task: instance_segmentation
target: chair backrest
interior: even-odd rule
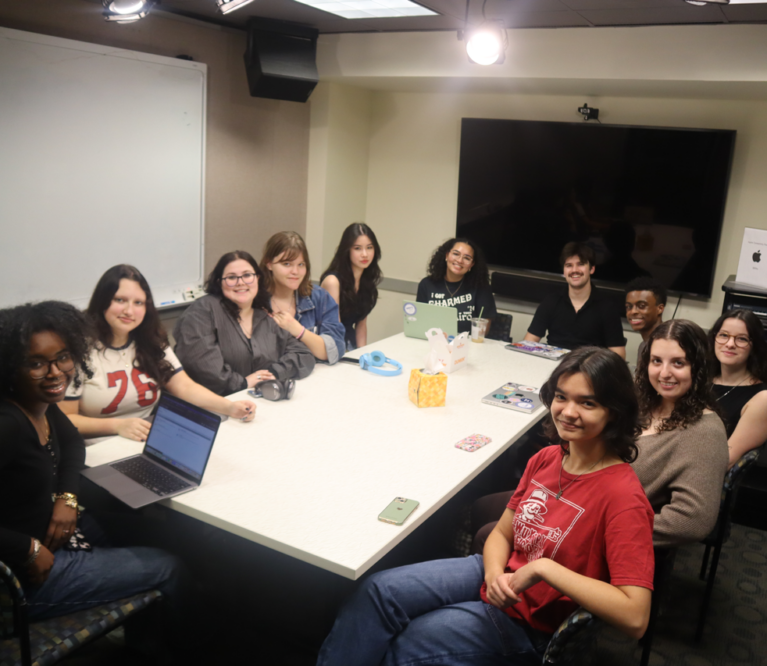
[[[507,314],[497,313],[491,322],[490,329],[486,334],[486,338],[506,342],[511,342],[511,329],[513,318],[512,314]]]
[[[583,664],[589,664],[596,640],[598,630],[602,623],[590,613],[582,608],[578,608],[569,616],[565,619],[551,638],[544,654],[543,661],[544,665],[556,664],[560,665]]]
[[[721,503],[724,503],[726,493],[734,490],[743,478],[745,471],[755,464],[761,453],[765,445],[747,452],[740,458],[736,462],[728,471],[724,478],[722,497]]]
[[[18,636],[18,628],[15,621],[14,607],[18,604],[23,602],[25,598],[20,583],[10,568],[6,566],[3,562],[0,562],[0,640],[4,640]]]

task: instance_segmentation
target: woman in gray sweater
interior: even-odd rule
[[[311,373],[315,365],[315,358],[306,346],[286,330],[279,327],[272,317],[268,291],[258,288],[263,274],[254,258],[246,251],[234,251],[222,256],[205,283],[206,296],[194,302],[179,319],[174,329],[176,344],[175,351],[185,370],[191,378],[219,395],[227,395],[253,386],[262,381],[272,379],[302,379]]]
[[[728,448],[725,428],[715,409],[716,402],[712,393],[707,363],[707,341],[705,333],[697,324],[687,320],[672,320],[662,324],[652,333],[640,358],[635,377],[640,405],[643,415],[642,434],[636,442],[640,453],[633,465],[655,512],[653,539],[655,547],[671,547],[705,538],[714,527],[718,514],[723,478],[728,466]]]

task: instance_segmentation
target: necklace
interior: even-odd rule
[[[732,387],[726,392],[721,396],[717,398],[717,401],[720,401],[728,395],[736,388],[743,384],[746,380],[751,378],[751,374],[748,374],[745,378],[741,380],[738,384]]]
[[[587,473],[594,469],[599,463],[601,463],[605,456],[603,455],[599,460],[594,463],[591,467],[583,472],[577,476],[563,489],[561,485],[561,481],[562,473],[566,456],[563,456],[558,480],[559,492],[555,497],[558,501],[563,494],[573,483],[579,479],[582,475]]]
[[[455,295],[460,289],[462,285],[463,279],[463,277],[459,283],[458,282],[458,287],[453,291],[450,290],[447,280],[444,280],[445,285],[447,290],[450,295],[451,298],[455,296]]]

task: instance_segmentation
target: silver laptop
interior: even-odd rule
[[[449,336],[456,336],[458,311],[453,307],[447,307],[412,301],[403,300],[404,321],[403,328],[405,336],[416,338],[426,339],[426,331],[435,328],[439,328]]]
[[[133,508],[138,508],[165,498],[173,497],[197,488],[201,483],[221,421],[219,416],[192,405],[176,397],[163,393],[160,398],[148,437],[142,454],[111,463],[83,470],[81,474]]]

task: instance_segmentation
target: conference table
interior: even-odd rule
[[[251,424],[229,419],[222,424],[200,489],[161,502],[166,507],[354,581],[422,524],[546,414],[543,406],[530,415],[481,403],[482,398],[508,381],[540,388],[555,367],[557,362],[505,349],[502,342],[471,343],[465,366],[448,375],[446,406],[421,409],[408,400],[409,370],[423,367],[429,350],[428,342],[396,335],[346,355],[356,357],[376,349],[403,364],[404,372],[396,377],[380,376],[343,362],[333,366],[318,364],[310,376],[298,382],[291,400],[275,402],[258,399],[256,418]],[[86,448],[86,465],[93,466],[140,453],[144,444],[117,437]],[[421,504],[401,527],[380,521],[377,516],[398,496],[416,500]],[[472,434],[488,435],[493,441],[472,453],[456,448],[455,443]],[[229,397],[233,399],[248,398],[245,390]]]

